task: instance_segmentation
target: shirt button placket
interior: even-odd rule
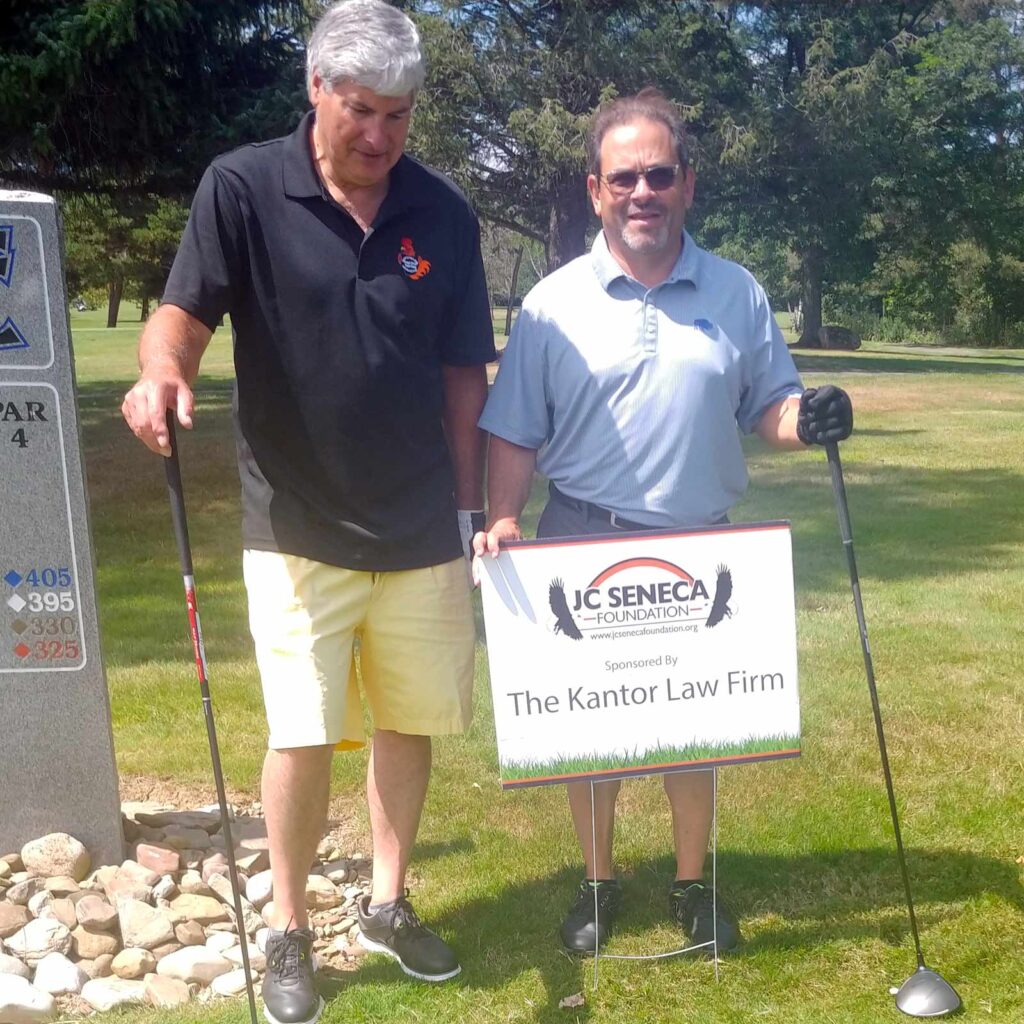
[[[643,306],[643,348],[646,353],[655,353],[657,349],[658,332],[657,309],[652,292],[647,292],[644,297]]]

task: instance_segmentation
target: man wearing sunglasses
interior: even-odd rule
[[[831,386],[804,390],[763,290],[745,269],[699,248],[684,228],[696,180],[687,158],[684,127],[675,109],[656,89],[615,101],[597,114],[591,133],[588,193],[602,226],[591,251],[542,280],[526,297],[479,425],[490,432],[489,527],[474,538],[475,553],[497,555],[500,541],[520,538],[519,517],[528,497],[535,467],[549,478],[550,498],[538,523],[537,537],[575,536],[723,523],[748,482],[737,426],[784,450],[844,439],[852,430],[852,408],[846,392]],[[669,894],[669,910],[694,945],[709,943],[716,931],[719,951],[734,949],[741,939],[736,918],[702,879],[714,804],[710,771],[663,775],[672,817],[677,873]],[[567,785],[570,808],[586,872],[561,928],[561,942],[570,952],[590,953],[609,936],[623,894],[613,870],[612,839],[618,780],[595,786],[593,842],[589,782]]]

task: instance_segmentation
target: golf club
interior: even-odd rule
[[[898,855],[918,965],[916,970],[895,993],[896,1007],[905,1014],[915,1017],[939,1017],[953,1014],[962,1007],[961,998],[947,981],[925,965],[916,919],[888,757],[854,553],[848,507],[842,469],[837,442],[827,442],[826,447],[842,542],[846,553],[867,678]]]
[[[167,411],[167,423],[171,454],[164,459],[172,521],[183,577],[189,625],[220,810],[222,834],[224,838],[242,959],[252,1024],[258,1024],[254,990],[248,952],[248,939],[243,912],[227,803],[208,680],[205,651],[197,602],[179,459],[177,449],[173,411]]]

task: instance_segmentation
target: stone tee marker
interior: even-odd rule
[[[55,201],[47,195],[0,190],[0,528],[0,852],[18,851],[25,842],[54,831],[73,834],[86,845],[95,864],[120,863],[123,857],[120,811],[107,688],[98,635],[93,562],[76,402],[61,241]]]

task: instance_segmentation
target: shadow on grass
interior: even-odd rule
[[[911,937],[894,849],[871,848],[790,856],[719,852],[719,886],[741,920],[767,915],[777,916],[779,927],[763,923],[728,960],[741,964],[746,957],[813,955],[831,944],[877,940],[907,949],[908,973],[914,964]],[[557,930],[579,878],[568,868],[543,878],[504,888],[493,896],[469,901],[446,914],[431,919],[461,953],[464,973],[451,984],[470,991],[503,988],[521,975],[539,975],[537,1019],[558,1020],[558,1000],[589,985],[592,961],[568,956],[559,949]],[[1024,907],[1024,896],[1015,864],[952,849],[908,849],[919,926],[924,932],[950,918],[950,911],[935,904],[960,903],[994,895],[1019,910]],[[654,954],[677,949],[675,926],[667,921],[667,894],[674,864],[668,857],[638,864],[624,881],[625,903],[607,953]],[[351,986],[394,984],[400,974],[392,962],[374,958],[362,962],[358,971],[321,980],[327,998],[341,995]],[[712,971],[708,963],[684,955],[674,960],[691,972]],[[605,961],[600,971],[644,970],[648,964]],[[588,1019],[588,1005],[573,1010],[580,1020]]]
[[[941,357],[933,355],[911,356],[887,356],[857,353],[846,356],[812,355],[790,349],[797,367],[801,373],[843,373],[918,374],[1019,375],[1024,374],[1024,355],[1020,357],[1002,354],[999,358],[1007,361],[985,360],[969,357]],[[1015,365],[1014,360],[1021,360]]]

